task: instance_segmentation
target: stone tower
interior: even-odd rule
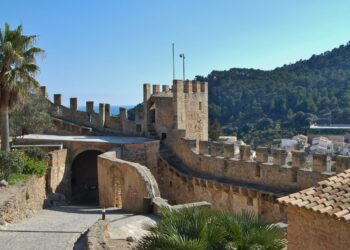
[[[179,130],[186,131],[186,138],[194,140],[208,140],[208,85],[206,82],[173,80],[173,85],[171,91],[167,85],[162,85],[162,92],[159,85],[152,85],[152,94],[151,92],[151,84],[144,84],[143,91],[143,105],[136,112],[136,128],[144,134],[148,136],[157,136],[163,139],[170,135],[175,135]]]

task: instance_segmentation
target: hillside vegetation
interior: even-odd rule
[[[256,144],[264,144],[276,138],[289,137],[298,133],[305,133],[309,124],[317,120],[321,120],[326,123],[350,123],[350,43],[319,55],[313,55],[309,60],[301,60],[295,63],[268,71],[253,69],[232,68],[226,71],[213,71],[207,77],[197,76],[197,80],[204,80],[209,82],[209,101],[210,135],[215,138],[218,134],[217,130],[221,127],[224,133],[230,135],[236,134],[246,142]]]

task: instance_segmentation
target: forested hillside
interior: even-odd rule
[[[227,71],[213,71],[206,77],[197,76],[197,80],[204,80],[209,82],[209,111],[211,127],[210,135],[216,137],[219,124],[225,134],[237,134],[239,138],[249,143],[260,144],[268,142],[275,138],[288,137],[298,133],[305,133],[309,124],[319,119],[326,123],[350,123],[350,43],[319,55],[313,55],[309,60],[301,60],[294,64],[287,65],[270,71],[234,68]]]

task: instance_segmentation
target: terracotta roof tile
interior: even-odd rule
[[[278,201],[283,204],[295,206],[312,210],[312,211],[322,213],[335,218],[339,219],[344,220],[350,223],[350,168],[344,172],[319,182],[316,186],[312,187],[284,197],[279,198]]]
[[[347,214],[341,217],[343,219],[346,221],[349,221],[350,219],[350,213]]]
[[[349,210],[345,209],[343,210],[342,210],[334,214],[334,216],[338,217],[339,218],[349,213]]]

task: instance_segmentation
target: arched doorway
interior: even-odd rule
[[[87,150],[77,155],[74,159],[71,168],[71,200],[73,204],[98,205],[98,186],[97,163],[97,156],[104,152],[96,150]]]

